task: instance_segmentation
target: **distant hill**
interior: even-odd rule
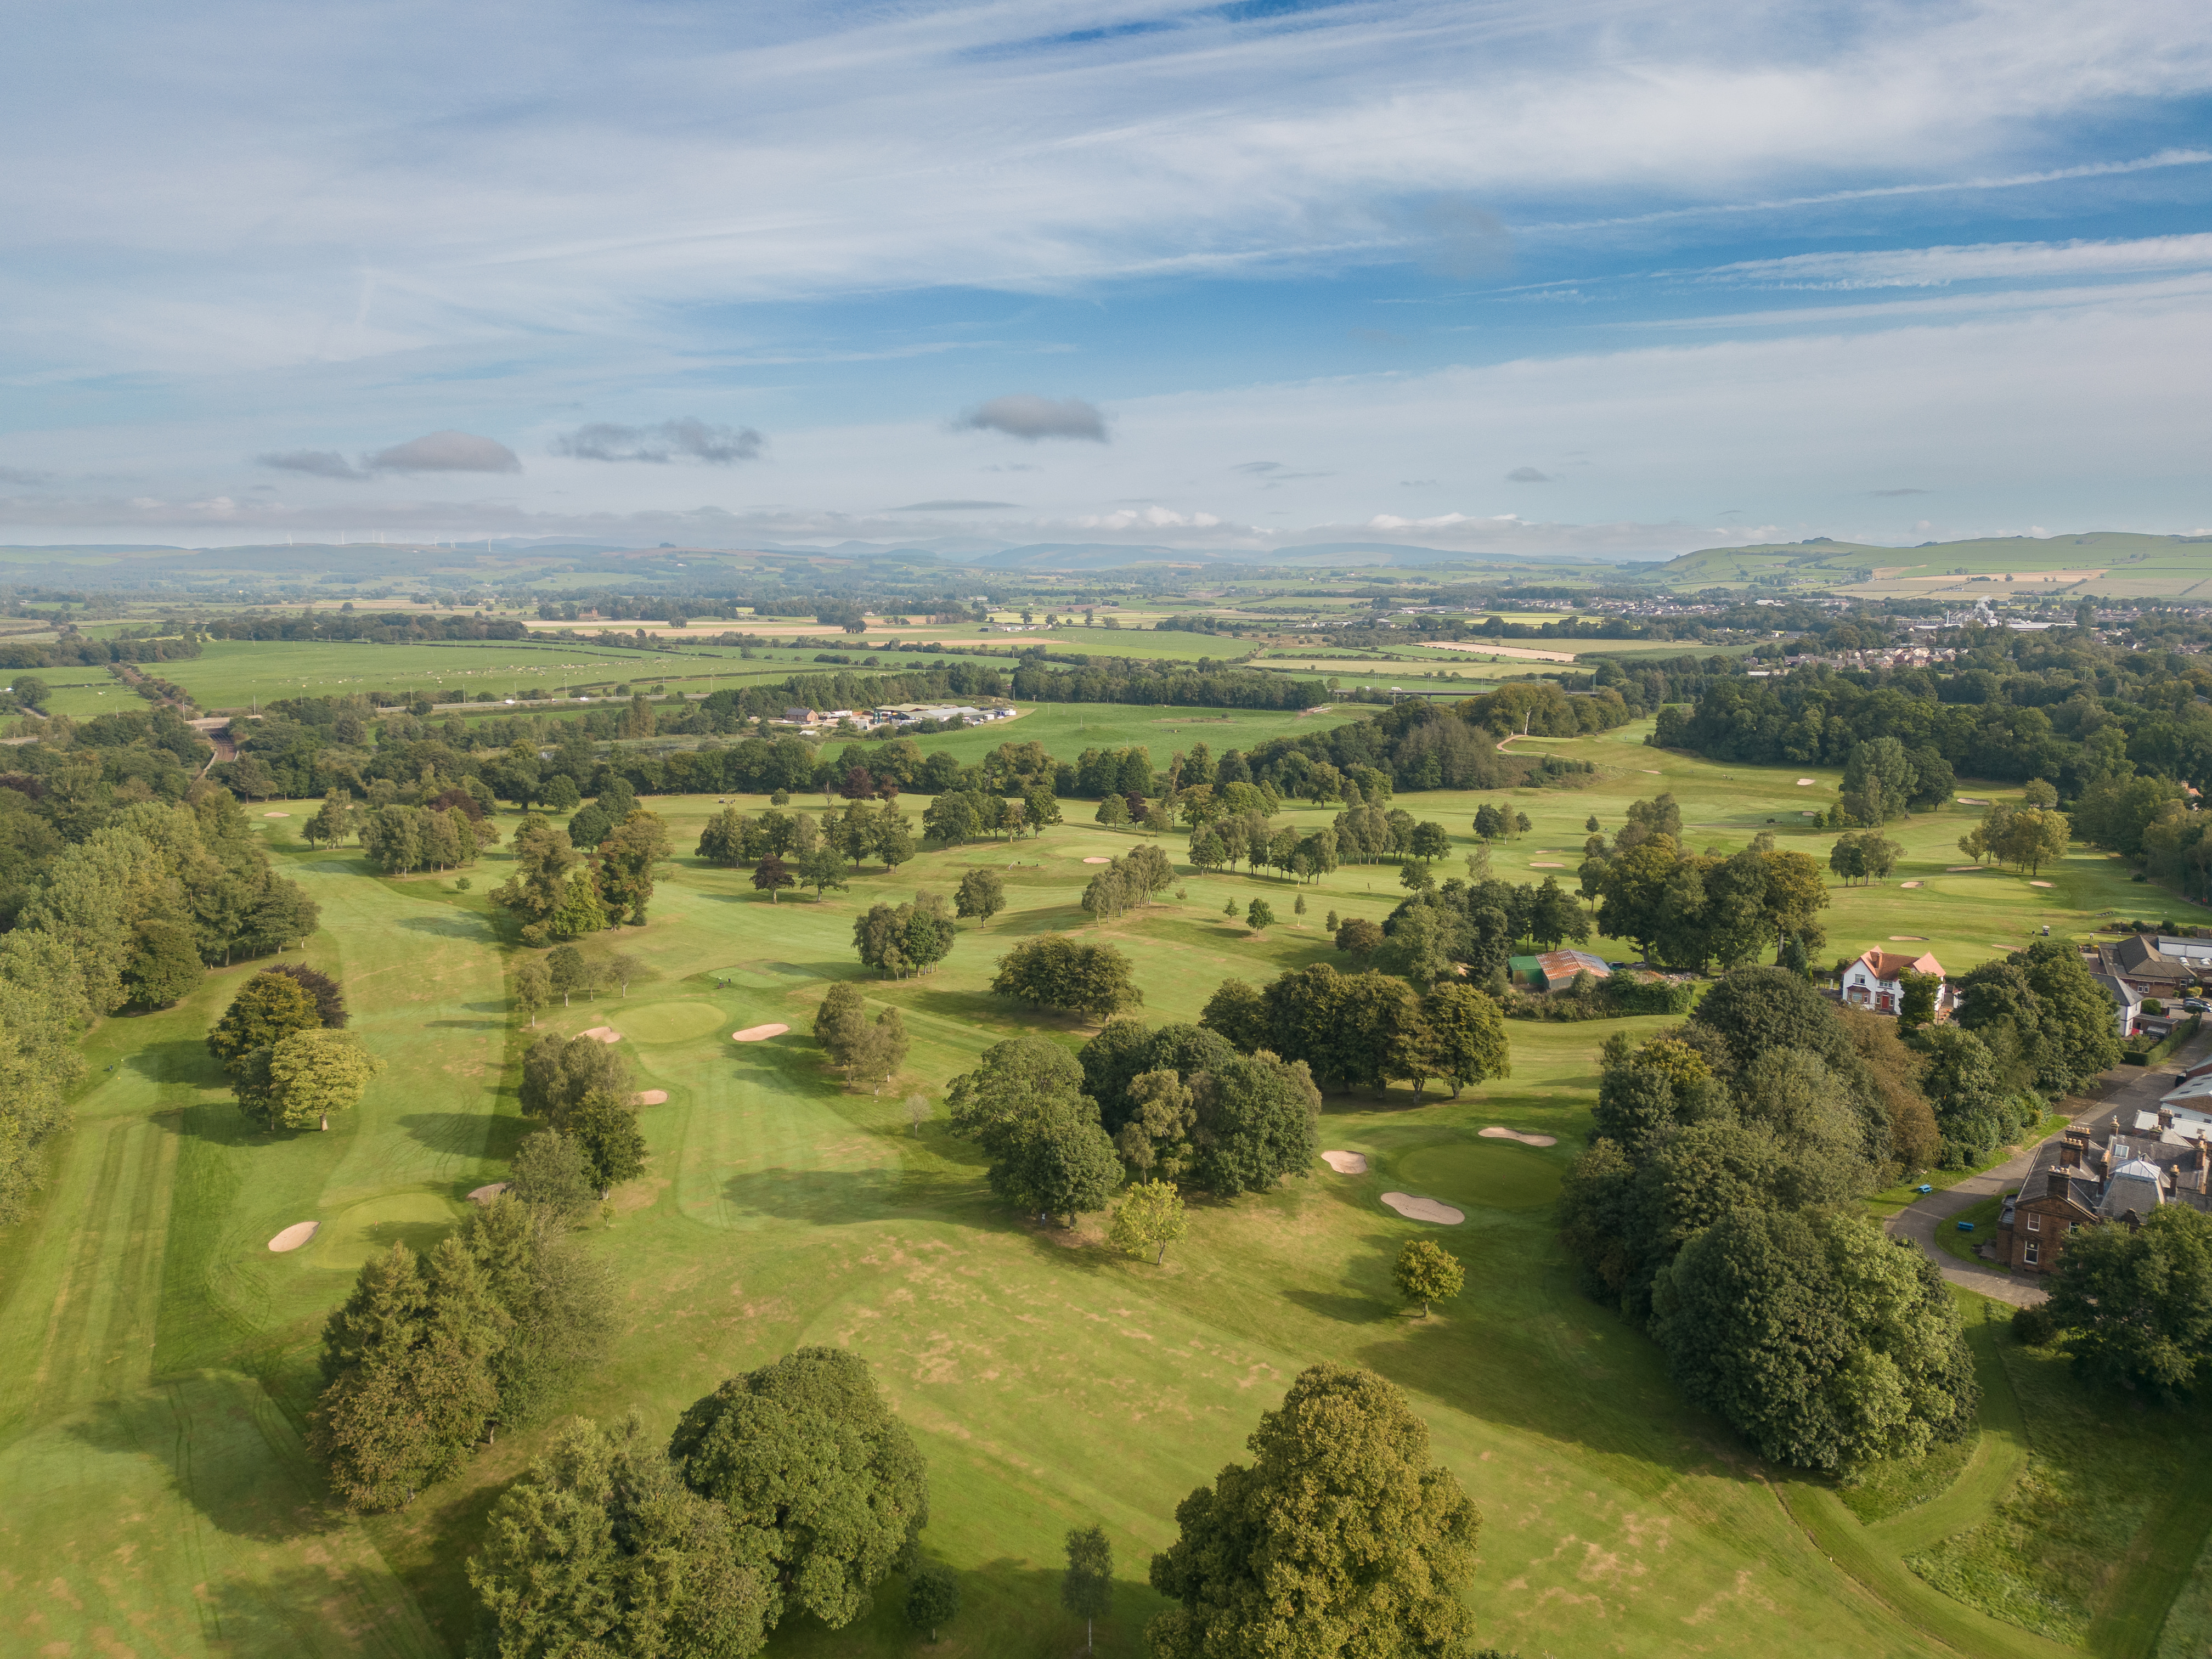
[[[1813,538],[1803,542],[1705,549],[1680,556],[1638,576],[1677,591],[1752,586],[1782,593],[1823,590],[1854,597],[1933,597],[1964,602],[2001,588],[2008,598],[2053,595],[2124,598],[2212,596],[2212,537],[2163,536],[2118,532],[2090,532],[2045,538],[1990,538],[1896,548]]]

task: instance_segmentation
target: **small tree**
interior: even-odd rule
[[[549,953],[545,963],[550,989],[562,997],[564,1007],[569,1006],[572,994],[577,991],[588,989],[591,982],[590,972],[580,951],[572,944],[556,947]]]
[[[996,872],[978,869],[969,871],[962,879],[956,894],[956,913],[958,917],[987,921],[1006,907],[1003,881]]]
[[[1402,1295],[1409,1301],[1421,1302],[1424,1319],[1428,1318],[1431,1302],[1457,1297],[1464,1285],[1464,1270],[1457,1259],[1430,1240],[1409,1241],[1400,1252],[1394,1268],[1394,1279]]]
[[[801,883],[816,889],[818,904],[830,889],[846,890],[849,884],[845,874],[842,858],[837,851],[825,843],[803,856],[799,864],[799,877]]]
[[[794,885],[797,879],[776,854],[769,853],[762,858],[756,867],[752,878],[752,884],[757,890],[768,892],[773,903],[779,890]]]
[[[814,1036],[836,1065],[851,1064],[867,1034],[862,994],[852,984],[842,982],[832,986],[817,1008],[813,1024]]]
[[[930,1116],[930,1102],[926,1095],[917,1092],[908,1095],[904,1103],[913,1133],[918,1138],[920,1127]]]
[[[1247,907],[1246,920],[1248,927],[1255,933],[1261,933],[1274,923],[1275,918],[1271,907],[1265,899],[1254,898]]]
[[[1109,1242],[1113,1247],[1135,1257],[1156,1250],[1156,1266],[1163,1264],[1166,1246],[1184,1237],[1188,1226],[1184,1206],[1176,1188],[1169,1182],[1154,1180],[1131,1186],[1114,1212]]]
[[[949,1569],[932,1564],[917,1568],[911,1577],[904,1612],[910,1625],[916,1629],[927,1632],[932,1644],[937,1642],[939,1628],[950,1624],[957,1613],[961,1600],[957,1580]]]
[[[896,1073],[905,1060],[911,1047],[898,1009],[886,1007],[878,1017],[855,1053],[850,1066],[851,1074],[860,1080],[872,1082],[878,1094],[883,1081]]]
[[[1901,1029],[1912,1030],[1929,1023],[1935,1017],[1937,993],[1942,982],[1939,975],[1925,974],[1907,969],[1901,975],[1901,1000],[1899,1023]]]
[[[643,1171],[646,1146],[633,1109],[621,1097],[604,1090],[592,1090],[568,1112],[566,1132],[581,1152],[603,1200],[613,1186],[632,1179]]]
[[[1109,1612],[1113,1587],[1113,1566],[1110,1544],[1100,1526],[1094,1524],[1089,1528],[1072,1529],[1066,1539],[1066,1566],[1061,1586],[1062,1606],[1086,1620],[1086,1651],[1095,1651],[1094,1621]]]

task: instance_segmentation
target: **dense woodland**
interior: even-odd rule
[[[316,908],[295,884],[275,874],[244,811],[228,791],[194,775],[211,749],[172,713],[106,715],[76,729],[68,743],[26,745],[13,750],[15,770],[0,775],[0,1222],[14,1218],[34,1179],[40,1145],[66,1122],[66,1101],[82,1069],[76,1041],[91,1018],[125,1009],[167,1007],[193,990],[206,967],[264,955],[302,940],[319,926]]]

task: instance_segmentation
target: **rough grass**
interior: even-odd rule
[[[1602,1038],[1666,1021],[1510,1025],[1515,1075],[1462,1096],[1332,1097],[1321,1144],[1365,1152],[1368,1176],[1313,1175],[1232,1205],[1202,1202],[1163,1269],[1104,1252],[1099,1222],[1040,1230],[989,1199],[974,1150],[942,1132],[943,1085],[994,1040],[1030,1030],[1080,1042],[1079,1027],[1000,1006],[981,988],[1010,939],[1079,926],[1085,854],[1124,851],[1132,838],[1077,823],[1031,841],[937,851],[825,902],[761,903],[740,873],[703,869],[687,853],[714,799],[659,800],[678,849],[647,926],[604,940],[648,964],[630,991],[546,1012],[542,1030],[627,1029],[641,1085],[671,1096],[642,1115],[653,1158],[592,1237],[622,1278],[625,1328],[611,1362],[568,1404],[592,1414],[638,1408],[657,1429],[725,1376],[811,1340],[847,1344],[870,1358],[931,1461],[935,1510],[927,1550],[960,1572],[966,1601],[944,1654],[1072,1653],[1081,1637],[1054,1595],[1063,1533],[1097,1520],[1114,1542],[1120,1585],[1100,1650],[1133,1656],[1153,1609],[1144,1562],[1171,1536],[1174,1504],[1228,1460],[1297,1370],[1323,1358],[1371,1364],[1405,1387],[1486,1516],[1474,1604],[1482,1642],[1528,1651],[1845,1655],[2037,1650],[2035,1640],[1929,1588],[1826,1486],[1776,1486],[1724,1427],[1681,1405],[1651,1346],[1576,1292],[1544,1205],[1586,1127]],[[520,1133],[510,1083],[530,1027],[507,1009],[504,953],[480,896],[504,874],[501,854],[459,895],[448,879],[380,880],[350,854],[300,848],[296,819],[265,822],[270,843],[325,908],[307,957],[344,980],[361,1033],[392,1067],[330,1134],[255,1134],[223,1094],[198,1038],[251,965],[217,974],[182,1008],[100,1027],[77,1131],[59,1148],[43,1209],[0,1267],[0,1552],[12,1590],[0,1623],[14,1649],[242,1655],[458,1653],[471,1616],[462,1563],[495,1494],[544,1441],[547,1425],[518,1431],[402,1515],[358,1523],[329,1512],[299,1448],[319,1322],[348,1284],[316,1249],[272,1257],[265,1241],[289,1223],[362,1213],[366,1235],[497,1178]],[[1190,1018],[1219,981],[1328,958],[1325,912],[1383,915],[1400,895],[1394,866],[1352,866],[1308,889],[1309,915],[1256,938],[1219,917],[1224,899],[1292,895],[1279,878],[1189,876],[1186,894],[1099,931],[1135,957],[1148,1018]],[[915,1043],[907,1072],[876,1094],[842,1087],[804,1032],[827,985],[859,975],[849,933],[866,902],[952,887],[970,866],[1002,869],[1014,908],[978,928],[927,979],[860,981],[872,1003],[901,1007]],[[2014,1504],[1997,1543],[1936,1547],[1970,1601],[2044,1595],[2038,1562],[2086,1560],[2150,1601],[2189,1583],[2197,1537],[2130,1560],[2128,1543],[2183,1477],[2132,1440],[2074,1524]],[[1673,787],[1699,843],[1733,848],[1808,794],[1787,776],[1665,757],[1617,735],[1554,746],[1608,767],[1590,789],[1516,793],[1536,831],[1494,852],[1502,874],[1580,842],[1588,812],[1615,829],[1628,799]],[[1838,950],[1918,931],[1956,968],[2017,943],[2032,921],[2078,932],[2122,884],[2104,860],[2077,858],[2030,911],[2012,878],[1967,878],[1948,896],[1839,890],[1828,923]],[[1410,1237],[1438,1240],[1468,1266],[1468,1291],[1424,1322],[1397,1303],[1389,1264]],[[850,1629],[787,1628],[775,1652],[847,1656],[910,1652],[894,1586]],[[2029,1356],[2028,1419],[2090,1453],[2097,1413],[2061,1370]],[[1432,1190],[1468,1212],[1455,1229],[1405,1221],[1378,1204],[1390,1189]],[[1949,812],[1905,828],[1911,879],[1966,823]],[[1465,838],[1475,795],[1406,798]],[[1552,1150],[1479,1141],[1492,1122],[1561,1137]],[[1901,1480],[1926,1506],[1971,1488],[1963,1476]],[[911,1133],[902,1097],[919,1089],[940,1116]],[[773,1020],[791,1035],[740,1048],[727,1032]],[[1211,732],[1184,714],[1154,756]],[[1783,823],[1785,842],[1824,852],[1826,838]],[[1025,737],[1029,720],[955,741]]]

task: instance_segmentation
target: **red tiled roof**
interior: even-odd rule
[[[1942,978],[1946,976],[1939,962],[1929,953],[1923,953],[1917,957],[1883,951],[1878,948],[1869,948],[1859,957],[1876,979],[1895,981],[1907,969]]]

